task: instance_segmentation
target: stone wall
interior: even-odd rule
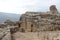
[[[36,11],[35,15],[34,12],[31,12],[27,14],[26,13],[22,15],[24,16],[21,16],[20,24],[22,28],[23,28],[26,32],[28,28],[28,32],[29,31],[33,30],[33,32],[38,31],[55,31],[60,30],[60,13],[56,14],[48,13],[37,13]],[[32,15],[33,13],[34,15]],[[30,13],[31,13],[31,14],[30,15]],[[32,25],[34,26],[31,26]],[[32,28],[33,28],[33,29],[32,30]]]
[[[55,31],[60,30],[60,14],[57,9],[55,5],[51,5],[49,8],[50,11],[48,12],[27,12],[21,16],[20,21],[20,25],[21,27],[19,28],[23,28],[25,31],[30,32],[45,31]]]

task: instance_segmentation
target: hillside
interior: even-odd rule
[[[2,23],[8,19],[9,19],[13,21],[18,21],[21,15],[19,14],[7,13],[0,12],[0,23]]]

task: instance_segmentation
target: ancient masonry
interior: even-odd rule
[[[57,9],[55,5],[51,5],[49,9],[51,10],[48,12],[27,12],[21,16],[20,21],[20,30],[23,31],[27,32],[31,32],[44,31],[59,31],[60,29],[60,14]]]
[[[55,5],[51,5],[49,9],[50,11],[49,12],[27,12],[25,14],[21,15],[19,22],[16,24],[8,20],[8,23],[6,21],[4,25],[0,25],[0,40],[60,40],[60,13],[58,11]],[[8,24],[6,25],[6,24]],[[8,25],[8,26],[7,26]]]
[[[51,10],[48,12],[27,12],[21,16],[19,23],[19,25],[20,29],[18,29],[22,32],[18,32],[14,33],[13,38],[14,36],[15,40],[21,40],[19,39],[24,40],[60,40],[60,14],[57,9],[55,5],[52,5],[52,7],[51,5],[49,9]]]

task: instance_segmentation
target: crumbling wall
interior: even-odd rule
[[[51,5],[49,8],[50,12],[46,13],[48,12],[27,12],[21,16],[20,21],[21,26],[20,24],[21,28],[22,28],[26,31],[30,32],[33,31],[31,32],[44,31],[55,31],[59,30],[60,32],[60,14],[57,9],[55,5]],[[31,26],[32,25],[34,26]],[[28,29],[28,30],[27,31],[27,29]]]

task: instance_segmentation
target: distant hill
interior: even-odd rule
[[[8,19],[9,19],[13,21],[18,21],[21,15],[19,14],[10,13],[6,13],[0,12],[0,23],[2,23]]]

